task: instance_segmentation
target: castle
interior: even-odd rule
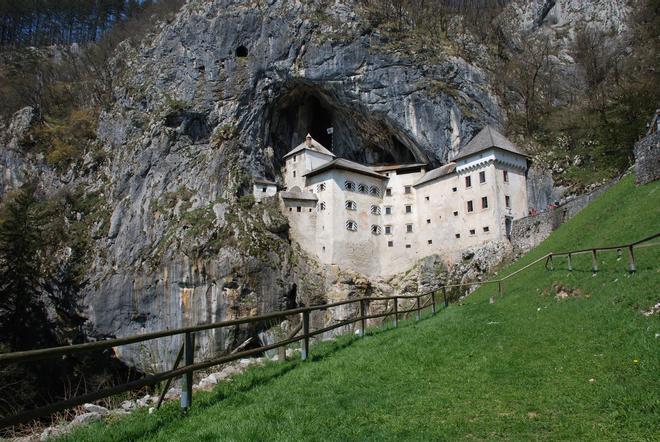
[[[292,237],[305,251],[318,258],[320,262],[354,270],[370,276],[387,276],[407,270],[423,257],[438,254],[449,264],[456,261],[465,249],[485,243],[509,238],[512,220],[528,214],[526,183],[528,157],[494,128],[487,126],[472,139],[449,164],[430,170],[423,163],[367,166],[338,157],[308,135],[304,142],[286,154],[283,172],[285,190],[278,192],[274,183],[266,181],[255,182],[255,197],[279,195],[282,210],[289,219]]]

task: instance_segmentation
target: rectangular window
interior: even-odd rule
[[[506,195],[505,196],[505,207],[507,208],[511,208],[510,200],[510,196]]]
[[[386,196],[392,196],[392,189],[390,188],[386,188]]]
[[[485,196],[481,198],[482,208],[488,208],[488,200],[486,196]]]
[[[391,215],[392,212],[392,208],[390,207],[385,207],[385,214],[387,215]]]
[[[388,247],[393,247],[393,241],[388,241]]]
[[[504,182],[509,182],[508,170],[507,172],[507,170],[503,170],[503,178]]]
[[[410,244],[406,244],[405,247],[407,249],[411,248],[411,245]]]
[[[388,235],[392,233],[392,226],[386,225],[385,228],[385,234]]]
[[[412,206],[410,205],[406,205],[405,208],[405,213],[412,213]]]
[[[471,229],[469,230],[470,234],[470,235],[474,235],[476,234],[476,230],[475,229]]]
[[[431,223],[431,219],[427,219],[426,221],[428,225],[429,224]]]
[[[457,238],[460,238],[460,234],[456,233],[458,234],[455,234],[456,239]]]
[[[262,187],[262,192],[264,192],[264,194],[267,190],[267,188],[266,187]]]
[[[457,187],[453,187],[452,190],[452,192],[457,192]]]
[[[292,210],[292,209],[290,206],[289,209],[290,213]]]
[[[430,201],[430,197],[428,196],[426,196],[425,199],[426,201]]]
[[[471,186],[471,176],[466,176],[465,179],[465,184],[466,188],[470,188]]]
[[[301,212],[301,208],[299,205],[297,208],[297,212]]]
[[[473,207],[473,201],[471,200],[467,202],[467,212],[473,212],[474,208]]]
[[[486,176],[485,171],[481,171],[480,173],[479,171],[479,182],[481,183],[485,183],[486,181]]]
[[[411,186],[404,186],[404,193],[406,194],[410,194],[411,192]]]
[[[453,214],[454,216],[458,216],[458,211],[454,211]]]
[[[293,155],[293,162],[296,162],[297,160],[297,156],[295,155]]]
[[[488,231],[489,233],[489,228],[490,227],[487,226],[483,227],[483,231],[487,233]]]
[[[412,233],[413,231],[413,225],[411,224],[407,224],[406,227],[406,232],[408,233]]]
[[[430,246],[432,244],[432,240],[428,240],[427,242]]]

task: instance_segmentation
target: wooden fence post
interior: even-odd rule
[[[186,411],[190,408],[192,401],[193,374],[192,371],[184,374],[182,378],[182,389],[180,401],[180,406],[182,410]],[[194,362],[194,333],[186,332],[184,338],[184,366],[191,366]]]
[[[431,294],[432,300],[432,314],[435,315],[436,313],[436,305],[435,296],[435,292],[434,290]]]
[[[596,249],[592,249],[592,271],[593,273],[597,273],[598,271],[597,254]]]
[[[629,247],[628,245],[629,263],[629,272],[631,273],[635,273],[636,271],[636,263],[634,255],[633,246],[634,245],[630,245]]]
[[[394,300],[394,316],[393,325],[395,328],[398,327],[398,297],[395,297]]]
[[[416,298],[417,309],[416,310],[416,319],[418,322],[421,318],[421,311],[420,298],[418,295]]]
[[[444,307],[447,308],[448,306],[448,302],[446,290],[446,287],[443,286],[443,291],[444,303]]]
[[[572,260],[572,254],[570,253],[568,253],[567,257],[568,271],[572,272],[573,271]]]
[[[365,301],[361,300],[360,303],[360,309],[361,325],[360,336],[364,338],[366,325],[365,312]]]
[[[308,359],[309,353],[309,311],[304,311],[302,314],[302,332],[304,337],[301,344],[301,360],[304,361]]]

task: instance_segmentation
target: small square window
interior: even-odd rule
[[[407,224],[406,227],[406,232],[408,233],[412,233],[413,231],[413,225],[411,224]]]
[[[508,182],[509,180],[508,172],[507,170],[503,170],[503,176],[504,182]]]
[[[385,233],[386,235],[390,235],[392,232],[392,226],[385,226]]]
[[[457,192],[457,187],[453,187],[452,190],[452,192]]]
[[[469,212],[473,212],[474,208],[473,205],[473,201],[471,200],[467,202],[467,211]]]
[[[432,240],[428,240],[427,242],[430,246],[432,244]]]
[[[386,207],[385,210],[385,214],[387,215],[391,215],[392,211],[392,208],[390,207]]]
[[[387,188],[386,191],[386,196],[392,196],[392,190],[391,188]]]
[[[405,247],[407,249],[411,248],[411,245],[410,244],[406,244]]]
[[[458,216],[458,211],[454,211],[453,214],[454,216]]]
[[[388,241],[388,247],[393,247],[393,241]]]
[[[481,171],[480,173],[479,171],[479,182],[481,183],[485,183],[486,181],[486,176],[485,171]]]
[[[326,248],[324,245],[322,248],[322,251],[325,251],[326,249]]]
[[[475,229],[471,229],[469,230],[470,234],[470,235],[474,235],[476,234],[476,230]]]
[[[266,187],[262,187],[262,192],[264,192],[264,194],[267,190],[267,188]]]
[[[430,197],[428,196],[426,196],[425,199],[426,201],[430,201]]]
[[[406,205],[405,208],[405,213],[412,213],[412,206],[410,205]]]
[[[455,236],[456,238],[460,238],[461,235],[457,233],[456,235],[455,233]]]
[[[488,231],[489,233],[489,228],[488,226],[484,226],[483,229],[483,231],[487,233]]]
[[[427,219],[426,221],[428,225],[429,224],[431,223],[431,219]]]
[[[301,208],[299,205],[297,208],[297,212],[301,212]]]
[[[471,176],[466,176],[465,179],[465,184],[466,188],[470,188],[471,186]]]
[[[404,193],[406,194],[410,194],[411,192],[411,186],[404,186]]]

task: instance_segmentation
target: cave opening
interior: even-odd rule
[[[241,58],[247,57],[248,55],[248,50],[245,46],[241,45],[236,48],[235,53],[236,57]]]
[[[287,89],[274,101],[270,115],[268,139],[275,151],[277,164],[281,166],[281,158],[290,150],[304,141],[305,137],[309,132],[314,139],[333,152],[336,156],[369,165],[400,163],[427,162],[427,156],[400,130],[386,122],[383,118],[358,107],[317,86],[297,83]]]

